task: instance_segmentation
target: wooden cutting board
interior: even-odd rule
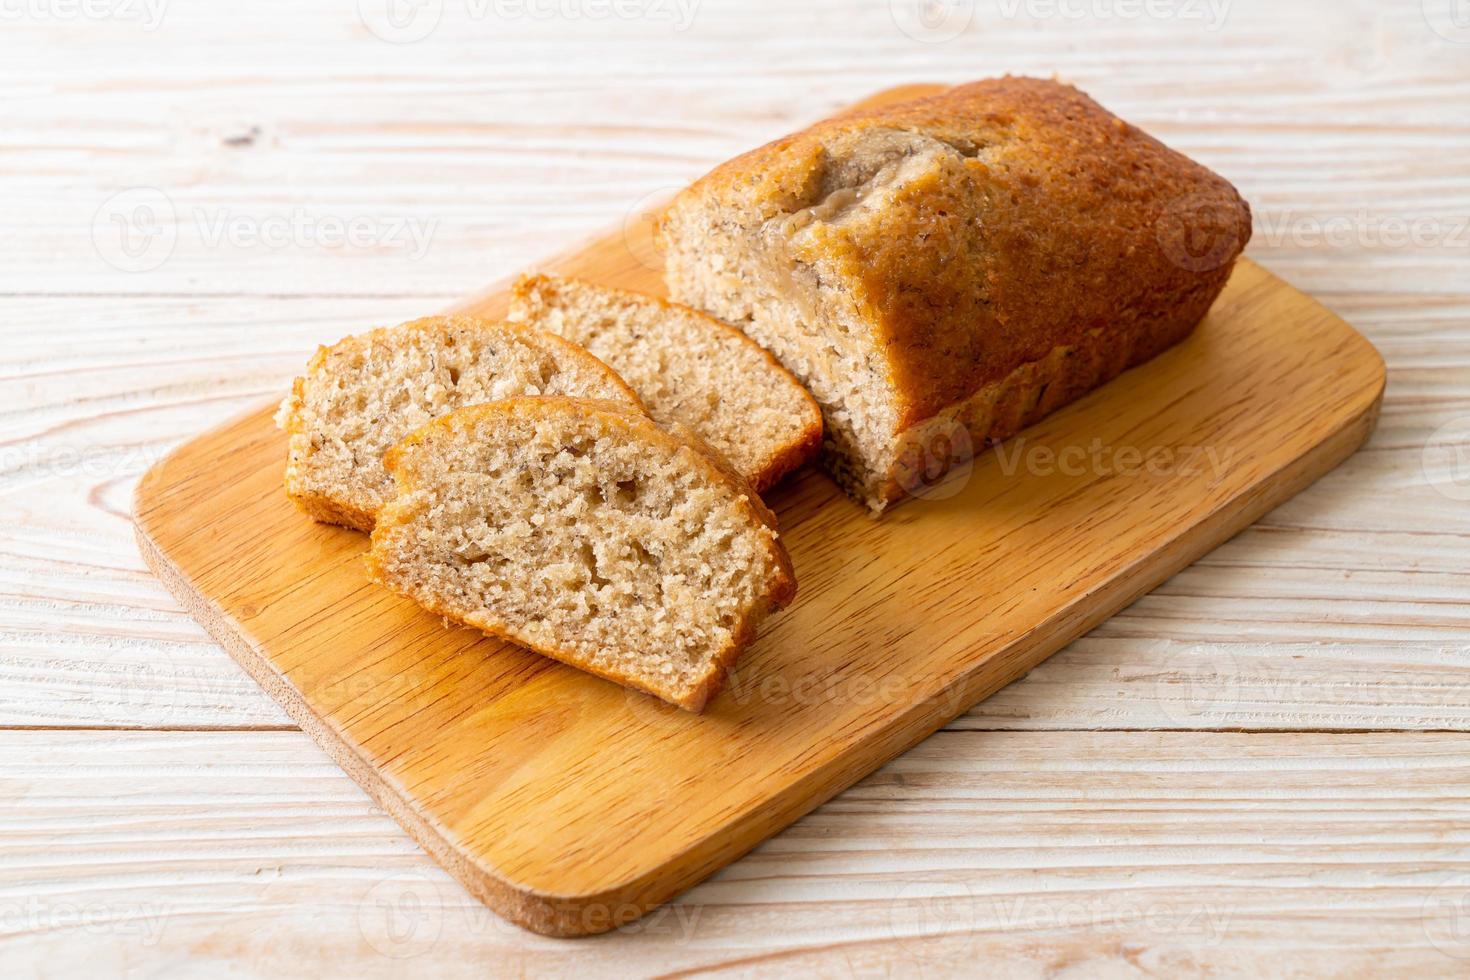
[[[818,472],[804,471],[770,494],[801,583],[795,605],[772,619],[707,712],[697,717],[467,629],[453,627],[367,582],[359,559],[366,536],[314,523],[295,511],[280,488],[285,445],[267,407],[186,443],[145,475],[136,495],[137,533],[144,558],[182,603],[311,736],[471,892],[505,917],[537,932],[565,936],[597,933],[630,921],[702,879],[1042,661],[1327,472],[1364,442],[1375,422],[1386,373],[1375,348],[1339,318],[1249,261],[1243,261],[1214,309],[1190,340],[978,458],[972,468],[875,521]],[[540,268],[652,292],[663,291],[645,215],[634,215],[624,227]],[[492,315],[504,309],[503,289],[495,288],[463,307]],[[925,91],[912,87],[877,97],[884,100]]]

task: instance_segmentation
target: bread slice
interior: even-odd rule
[[[792,600],[795,578],[771,516],[750,487],[689,441],[620,404],[563,398],[518,398],[459,410],[424,426],[389,454],[387,464],[397,481],[397,494],[380,515],[366,563],[374,580],[440,614],[694,711],[701,710],[769,611]]]
[[[556,336],[520,326],[463,316],[425,318],[345,339],[330,347],[321,347],[282,405],[276,421],[290,436],[285,481],[287,493],[303,511],[320,521],[371,531],[379,508],[392,493],[392,480],[382,463],[384,454],[407,435],[434,418],[461,407],[519,395],[573,395],[612,400],[641,411],[641,401],[614,371],[585,351]]]
[[[816,455],[822,441],[822,412],[805,388],[769,353],[738,330],[703,313],[658,298],[570,279],[538,275],[522,277],[513,288],[509,317],[559,335],[581,345],[615,369],[639,393],[655,421],[685,423],[728,460],[760,492]]]
[[[1119,119],[1072,87],[1046,80],[1008,77],[967,84],[928,98],[851,112],[750,152],[715,169],[673,200],[658,226],[670,296],[732,323],[774,353],[810,390],[825,412],[824,464],[853,495],[877,511],[926,487],[948,468],[1185,338],[1217,298],[1251,232],[1250,208],[1227,181]]]

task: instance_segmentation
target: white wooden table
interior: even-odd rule
[[[1461,0],[963,0],[916,11],[903,0],[403,0],[319,1],[7,0],[0,4],[0,853],[0,976],[464,976],[595,972],[1052,975],[1470,973],[1470,8]],[[1231,177],[1257,208],[1253,257],[1325,302],[1369,336],[1388,359],[1390,383],[1378,435],[1340,470],[988,702],[657,914],[621,932],[579,941],[543,939],[504,924],[465,894],[297,730],[145,571],[132,542],[129,495],[138,475],[176,442],[279,393],[315,343],[434,310],[636,210],[720,160],[880,87],[911,81],[961,81],[1005,71],[1064,75],[1124,116]]]

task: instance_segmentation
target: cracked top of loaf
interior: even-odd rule
[[[927,98],[848,113],[757,149],[721,165],[676,198],[660,225],[665,237],[708,229],[715,251],[734,243],[759,254],[760,278],[791,281],[823,330],[869,329],[893,398],[893,423],[902,430],[1096,328],[1126,330],[1132,320],[1200,312],[1219,291],[1250,235],[1250,208],[1229,182],[1111,114],[1077,89],[1054,81],[1008,76],[964,85]]]

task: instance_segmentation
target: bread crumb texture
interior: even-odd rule
[[[822,421],[820,409],[801,383],[773,357],[740,331],[697,310],[654,297],[571,279],[539,275],[522,277],[513,288],[509,318],[559,335],[580,345],[615,369],[643,399],[651,415],[661,423],[677,422],[689,426],[736,468],[759,493],[816,455],[821,443]]]
[[[397,482],[397,494],[381,513],[366,561],[373,579],[434,612],[695,711],[701,710],[769,611],[792,600],[795,578],[771,516],[749,487],[693,446],[621,404],[564,398],[518,398],[456,411],[423,427],[389,455],[388,464]]]
[[[371,531],[378,511],[392,492],[392,482],[383,462],[384,454],[406,436],[433,419],[464,406],[529,395],[577,396],[610,400],[641,411],[641,401],[611,368],[564,339],[526,327],[465,316],[425,318],[347,338],[331,347],[321,347],[282,405],[276,421],[290,436],[285,482],[288,495],[306,512],[318,520]]]
[[[824,463],[851,493],[877,511],[905,494],[905,458],[918,456],[930,471],[1002,438],[1185,337],[1213,303],[1250,235],[1250,209],[1227,181],[1109,113],[1075,88],[1052,81],[1007,76],[961,86],[935,96],[840,116],[726,162],[677,197],[658,224],[671,296],[734,324],[770,350],[810,389],[825,413]],[[935,432],[946,448],[934,459]]]

